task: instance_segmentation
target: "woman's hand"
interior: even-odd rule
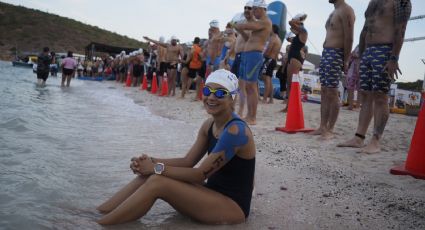
[[[153,174],[154,172],[154,164],[149,156],[148,158],[147,155],[143,155],[145,156],[140,157],[135,160],[135,162],[137,166],[135,166],[135,169],[139,175],[148,176]]]
[[[147,160],[147,159],[151,159],[148,155],[144,154],[143,154],[139,157],[135,157],[131,158],[130,168],[133,172],[135,174],[140,175],[140,171],[139,173],[138,169],[140,166],[140,161]]]

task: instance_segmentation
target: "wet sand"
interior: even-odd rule
[[[257,158],[255,186],[250,215],[246,223],[230,227],[234,229],[425,229],[425,180],[418,180],[408,176],[394,176],[389,173],[390,168],[405,161],[417,118],[401,115],[391,114],[382,142],[383,150],[380,154],[369,155],[358,153],[353,148],[336,148],[337,144],[349,139],[354,135],[358,118],[358,111],[341,110],[336,126],[336,139],[328,141],[318,141],[317,137],[304,134],[287,134],[275,131],[275,127],[285,126],[285,114],[278,112],[283,106],[280,100],[275,100],[275,104],[259,104],[257,125],[250,127],[253,131],[257,150]],[[140,105],[146,106],[155,114],[175,120],[179,120],[198,127],[208,115],[204,110],[201,102],[192,102],[193,92],[189,94],[183,99],[154,96],[137,88],[125,88],[127,95]],[[173,215],[158,228],[171,227],[178,229],[198,228],[203,229],[226,229],[230,226],[206,226],[192,221],[178,214]],[[314,128],[318,126],[320,104],[303,103],[306,127]],[[193,142],[182,137],[182,141]],[[371,138],[368,132],[367,139]],[[174,211],[170,208],[170,214]],[[180,95],[178,90],[175,94]]]

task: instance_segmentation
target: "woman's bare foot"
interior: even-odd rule
[[[358,137],[353,137],[353,138],[345,142],[338,144],[337,147],[345,147],[362,148],[364,145],[364,140]]]

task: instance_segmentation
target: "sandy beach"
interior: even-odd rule
[[[390,168],[405,161],[417,118],[401,115],[391,114],[383,139],[383,150],[380,154],[369,155],[357,153],[357,149],[345,148],[337,148],[336,144],[351,138],[355,131],[358,118],[358,111],[341,110],[336,126],[337,139],[326,141],[318,141],[317,137],[304,134],[287,134],[275,131],[275,127],[284,125],[285,115],[279,111],[282,107],[282,101],[276,100],[274,104],[259,104],[257,125],[251,126],[255,139],[257,151],[257,157],[255,187],[250,215],[246,223],[230,227],[234,229],[425,229],[425,181],[406,176],[394,176],[389,173]],[[204,110],[201,102],[192,102],[193,92],[187,95],[185,99],[158,97],[137,88],[125,88],[126,94],[138,104],[148,107],[154,114],[180,121],[199,127],[204,119],[209,116]],[[320,104],[303,103],[306,127],[316,128],[318,124]],[[177,219],[177,229],[194,228],[210,229],[211,226],[200,225],[182,217]],[[228,229],[229,225],[213,228]],[[182,139],[190,144],[191,140]]]

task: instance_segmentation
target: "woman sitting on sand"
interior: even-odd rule
[[[146,214],[158,198],[167,202],[179,212],[203,223],[212,224],[235,224],[244,222],[249,215],[255,167],[255,146],[252,134],[246,123],[239,118],[234,112],[234,101],[238,88],[238,80],[235,75],[228,71],[222,69],[214,72],[209,76],[203,89],[203,101],[205,109],[212,117],[208,119],[202,124],[195,142],[184,158],[165,159],[155,158],[144,155],[138,158],[132,158],[130,167],[138,176],[108,200],[96,209],[101,212],[107,214],[97,222],[104,225],[117,224],[136,220]],[[200,163],[198,167],[194,167],[204,156],[208,151],[208,156]]]

